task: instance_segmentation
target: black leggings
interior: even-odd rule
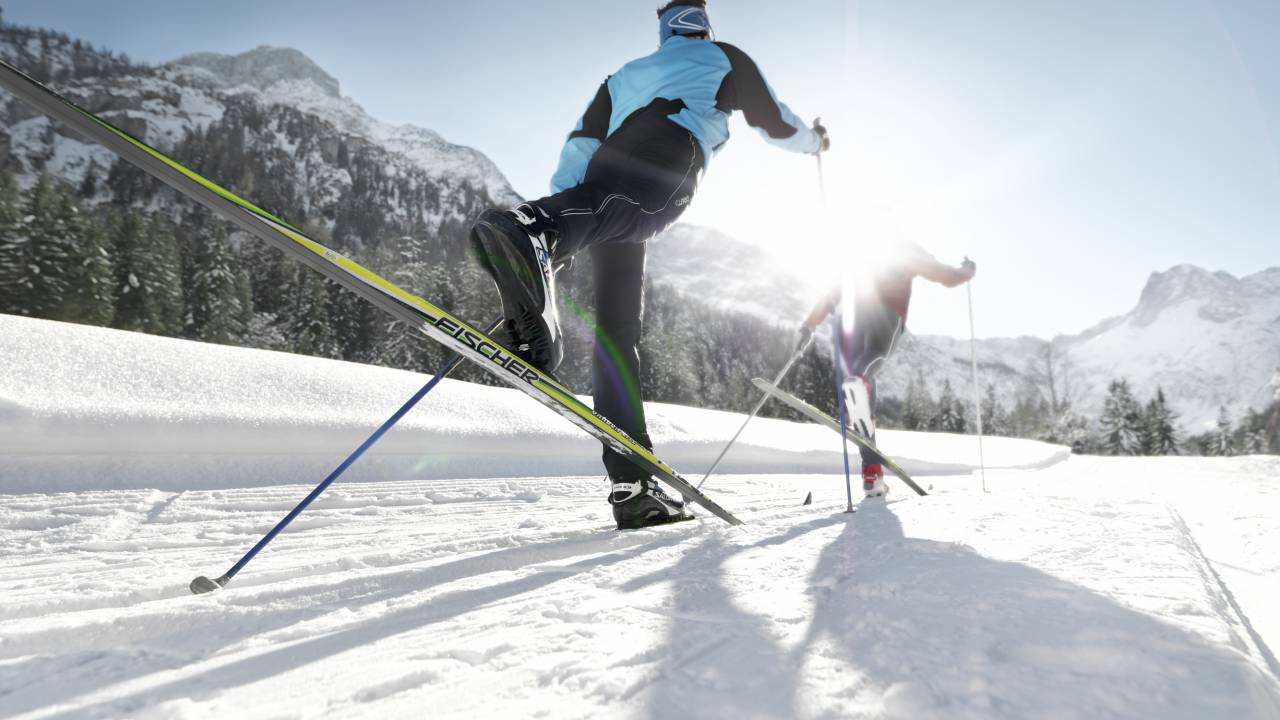
[[[876,301],[861,300],[856,304],[854,328],[852,332],[842,336],[841,351],[842,377],[861,376],[867,379],[872,419],[876,417],[877,398],[878,394],[876,375],[892,352],[903,328],[903,319],[895,311]],[[867,450],[861,450],[863,464],[871,464],[877,461]]]
[[[656,107],[638,112],[602,144],[589,163],[583,184],[533,202],[553,219],[559,232],[553,259],[558,265],[587,249],[593,259],[597,325],[592,370],[595,409],[644,446],[651,448],[640,389],[639,345],[641,329],[646,242],[676,221],[693,198],[703,165],[702,149],[688,131],[665,118],[671,108]],[[602,456],[609,477],[621,480],[640,479],[648,475],[606,445]]]

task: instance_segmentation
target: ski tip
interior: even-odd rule
[[[812,492],[809,492],[806,497],[802,504],[803,506],[807,506],[812,505]]]
[[[220,578],[217,580],[212,580],[204,576],[199,576],[192,580],[189,586],[191,593],[197,595],[212,592],[221,589],[226,583],[227,578]]]

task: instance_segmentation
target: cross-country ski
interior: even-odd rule
[[[938,720],[1280,718],[1280,493],[1280,265],[1272,109],[1280,106],[1273,37],[1280,10],[1265,3],[1201,6],[877,3],[684,0],[445,3],[189,3],[4,0],[0,18],[0,715],[4,718],[822,718]]]

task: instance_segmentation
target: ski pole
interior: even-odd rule
[[[844,469],[847,494],[847,504],[846,513],[853,513],[850,467],[847,433],[847,411],[842,388],[843,382],[841,322],[841,315],[835,315],[832,320],[832,332],[834,363],[834,369],[842,445]]]
[[[406,402],[334,470],[307,496],[221,577],[212,580],[203,575],[191,580],[189,588],[193,594],[207,593],[225,586],[263,549],[387,432],[397,423],[442,380],[462,362],[462,355],[453,354],[435,376]],[[489,333],[500,325],[501,319],[493,321],[485,332]]]
[[[971,280],[966,283],[968,302],[969,320],[971,335],[971,366],[974,390],[974,400],[975,414],[978,438],[980,465],[983,493],[988,492],[985,476],[985,462],[983,446],[983,431],[982,410],[976,361],[976,336],[974,328],[974,320],[971,285]]]
[[[834,361],[834,373],[838,406],[847,497],[847,513],[853,512],[848,442],[846,435],[847,429],[847,416],[842,388],[843,380],[841,349],[841,319],[839,314],[833,316],[832,323]],[[820,203],[824,212],[826,208],[825,181],[821,150],[816,155]],[[820,124],[820,118],[815,120],[815,125]]]
[[[715,470],[750,422],[760,411],[769,398],[768,393],[764,393],[751,412],[736,432],[722,450],[695,489],[700,489],[706,481]],[[778,374],[774,381],[775,386],[779,385],[794,365],[812,343],[813,337],[811,332],[793,354]]]

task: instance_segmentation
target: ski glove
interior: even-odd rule
[[[819,136],[819,148],[815,154],[819,154],[828,151],[830,147],[830,140],[828,131],[820,122],[820,120],[815,120],[812,130]]]
[[[793,351],[793,355],[797,355],[804,351],[811,340],[813,336],[814,329],[807,325],[802,325],[798,331],[795,347]]]

